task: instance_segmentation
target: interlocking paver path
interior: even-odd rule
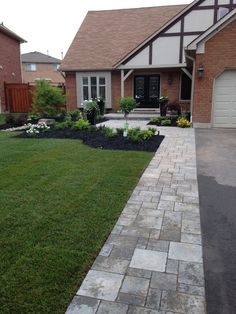
[[[194,129],[164,128],[159,128],[166,137],[142,176],[137,186],[134,190],[114,228],[67,310],[66,314],[89,313],[168,314],[180,313],[185,314],[205,314],[205,297],[199,210],[199,204],[196,165],[195,138]]]

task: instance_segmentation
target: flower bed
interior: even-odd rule
[[[82,140],[84,144],[94,148],[120,150],[129,150],[144,151],[155,152],[161,143],[165,136],[157,135],[153,135],[152,137],[135,141],[123,136],[121,132],[116,133],[115,131],[108,131],[112,129],[106,128],[99,128],[93,127],[86,129],[80,129],[66,128],[61,130],[59,129],[52,129],[42,132],[36,133],[30,136],[32,138],[47,138],[70,139],[78,139]],[[24,132],[17,136],[23,138],[28,138],[30,135]]]

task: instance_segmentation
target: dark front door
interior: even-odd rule
[[[139,103],[139,107],[144,108],[151,108],[155,107],[155,108],[159,107],[159,103],[158,102],[160,95],[160,75],[141,75],[139,76],[135,76],[134,79],[134,97]]]

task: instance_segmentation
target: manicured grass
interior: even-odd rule
[[[121,211],[140,176],[152,157],[154,153],[115,151],[93,149],[83,145],[77,140],[35,139],[19,139],[13,138],[14,134],[0,132],[0,261],[0,313],[64,313],[68,305],[112,228]]]

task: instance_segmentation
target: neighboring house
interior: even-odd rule
[[[160,96],[168,96],[171,102],[178,101],[183,110],[191,110],[194,124],[199,126],[236,127],[236,21],[236,0],[197,0],[188,5],[165,6],[146,8],[100,11],[92,11],[87,14],[61,65],[61,70],[65,72],[67,89],[67,109],[81,108],[85,100],[99,96],[105,98],[106,106],[114,111],[118,110],[118,99],[123,96],[133,96],[139,101],[140,107],[147,108],[158,106],[158,100]]]
[[[58,86],[63,86],[65,81],[63,76],[58,70],[61,63],[61,60],[39,52],[35,51],[35,52],[26,53],[21,55],[22,64],[22,68],[23,82],[28,84],[35,85],[39,79],[44,79],[48,81],[53,85]]]
[[[22,83],[21,67],[20,56],[20,44],[26,41],[7,28],[2,24],[0,24],[0,113],[6,110],[5,100],[4,83]]]

